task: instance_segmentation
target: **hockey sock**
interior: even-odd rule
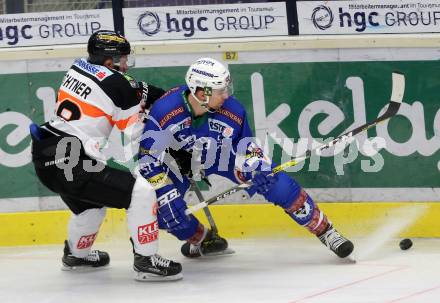
[[[141,176],[137,176],[133,189],[130,205],[126,212],[127,214],[127,222],[129,233],[133,243],[134,251],[138,254],[145,256],[154,255],[158,250],[158,246],[159,228],[156,213],[156,196],[154,190],[148,182]]]
[[[89,253],[94,242],[97,236],[98,231],[105,216],[106,210],[105,208],[97,209],[99,208],[95,208],[86,210],[78,215],[74,214],[71,216],[68,228],[68,240],[71,252],[75,257],[81,258],[86,257]]]
[[[326,216],[319,208],[315,203],[311,197],[302,188],[298,196],[292,203],[289,207],[285,208],[285,212],[294,220],[299,224],[305,227],[312,233],[318,236],[325,232],[330,222]]]

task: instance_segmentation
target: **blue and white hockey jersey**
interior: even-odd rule
[[[159,207],[175,200],[181,200],[189,185],[187,177],[178,178],[171,169],[170,160],[165,157],[169,154],[164,152],[168,147],[176,150],[181,148],[194,154],[200,150],[200,162],[204,167],[206,175],[215,174],[225,177],[237,183],[243,182],[252,178],[251,170],[271,170],[276,164],[271,162],[257,145],[252,135],[243,106],[232,96],[225,101],[221,109],[213,113],[206,113],[202,116],[195,119],[185,94],[188,86],[181,86],[171,90],[154,103],[151,111],[149,120],[145,126],[139,152],[141,169],[141,174],[152,184],[156,191]],[[313,233],[318,234],[327,227],[327,219],[319,210],[315,203],[295,180],[282,171],[276,174],[276,182],[271,190],[264,195],[267,200],[283,208],[289,216],[299,224],[306,227]],[[199,224],[195,216],[190,216],[190,226],[181,230],[170,230],[178,239],[185,240],[194,235]],[[247,190],[252,195],[257,190],[252,187]],[[243,169],[250,168],[243,173]]]
[[[213,113],[205,113],[202,117],[193,118],[191,107],[186,99],[185,93],[188,89],[186,85],[172,89],[154,103],[145,126],[139,154],[141,170],[141,174],[155,187],[158,199],[165,193],[169,193],[176,187],[178,191],[173,194],[183,195],[189,184],[187,178],[178,178],[174,172],[169,170],[165,156],[164,150],[170,147],[176,150],[180,148],[192,153],[198,151],[200,152],[200,160],[206,175],[217,174],[225,177],[237,183],[246,181],[249,177],[237,169],[246,158],[254,157],[259,158],[263,157],[261,150],[253,143],[254,139],[252,132],[249,126],[244,107],[232,96],[225,101],[221,109]],[[237,155],[241,155],[242,160],[237,160]]]

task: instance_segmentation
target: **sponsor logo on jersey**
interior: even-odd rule
[[[86,61],[82,59],[77,59],[73,64],[82,70],[96,77],[97,79],[102,80],[111,75],[112,74],[108,74],[105,70],[100,68],[99,66],[91,64]]]
[[[234,129],[232,127],[228,127],[224,129],[222,134],[225,138],[229,138],[233,135]]]
[[[81,237],[78,242],[77,245],[77,249],[86,249],[92,246],[96,238],[97,234],[98,233],[93,233],[95,234],[86,235]]]
[[[160,127],[162,127],[170,120],[174,117],[175,117],[183,113],[184,113],[184,109],[181,105],[181,107],[175,109],[168,113],[159,121]]]
[[[222,115],[227,117],[235,122],[239,125],[241,126],[243,122],[242,118],[239,117],[235,114],[226,109],[221,108],[216,112]]]
[[[153,222],[145,225],[139,226],[138,227],[138,240],[140,244],[146,244],[154,241],[158,239],[159,232],[159,228],[157,220]]]
[[[233,128],[224,122],[216,119],[210,119],[208,120],[209,130],[212,131],[217,132],[222,134],[224,137],[228,138],[232,136],[234,130],[233,129]]]
[[[184,130],[182,129],[189,128],[191,125],[192,121],[191,117],[188,117],[186,118],[180,122],[176,124],[171,125],[169,128],[170,131],[174,134],[178,132]]]
[[[102,71],[99,72],[95,75],[101,80],[106,77],[106,73]]]
[[[215,119],[208,119],[209,129],[210,131],[219,132],[217,133],[222,133],[225,128],[229,127],[229,125],[228,125],[222,121]]]

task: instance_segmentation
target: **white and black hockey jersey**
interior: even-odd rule
[[[77,137],[81,140],[89,156],[100,158],[96,153],[108,140],[111,133],[115,128],[132,139],[141,134],[143,125],[139,118],[140,106],[140,101],[142,97],[138,83],[131,78],[104,66],[91,64],[86,59],[82,58],[76,60],[66,74],[58,92],[55,116],[49,123],[49,127]],[[151,104],[164,93],[162,89],[149,85],[146,103]],[[94,145],[95,151],[87,151],[91,141]]]

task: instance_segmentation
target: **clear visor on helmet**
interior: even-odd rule
[[[212,89],[212,96],[223,96],[223,97],[227,98],[232,95],[233,95],[233,86],[232,82],[229,82],[228,85],[222,88],[218,89]]]
[[[120,71],[124,72],[128,70],[128,68],[134,67],[135,65],[135,58],[134,53],[132,53],[128,55],[117,56],[113,57],[113,61],[114,65],[118,66]]]

